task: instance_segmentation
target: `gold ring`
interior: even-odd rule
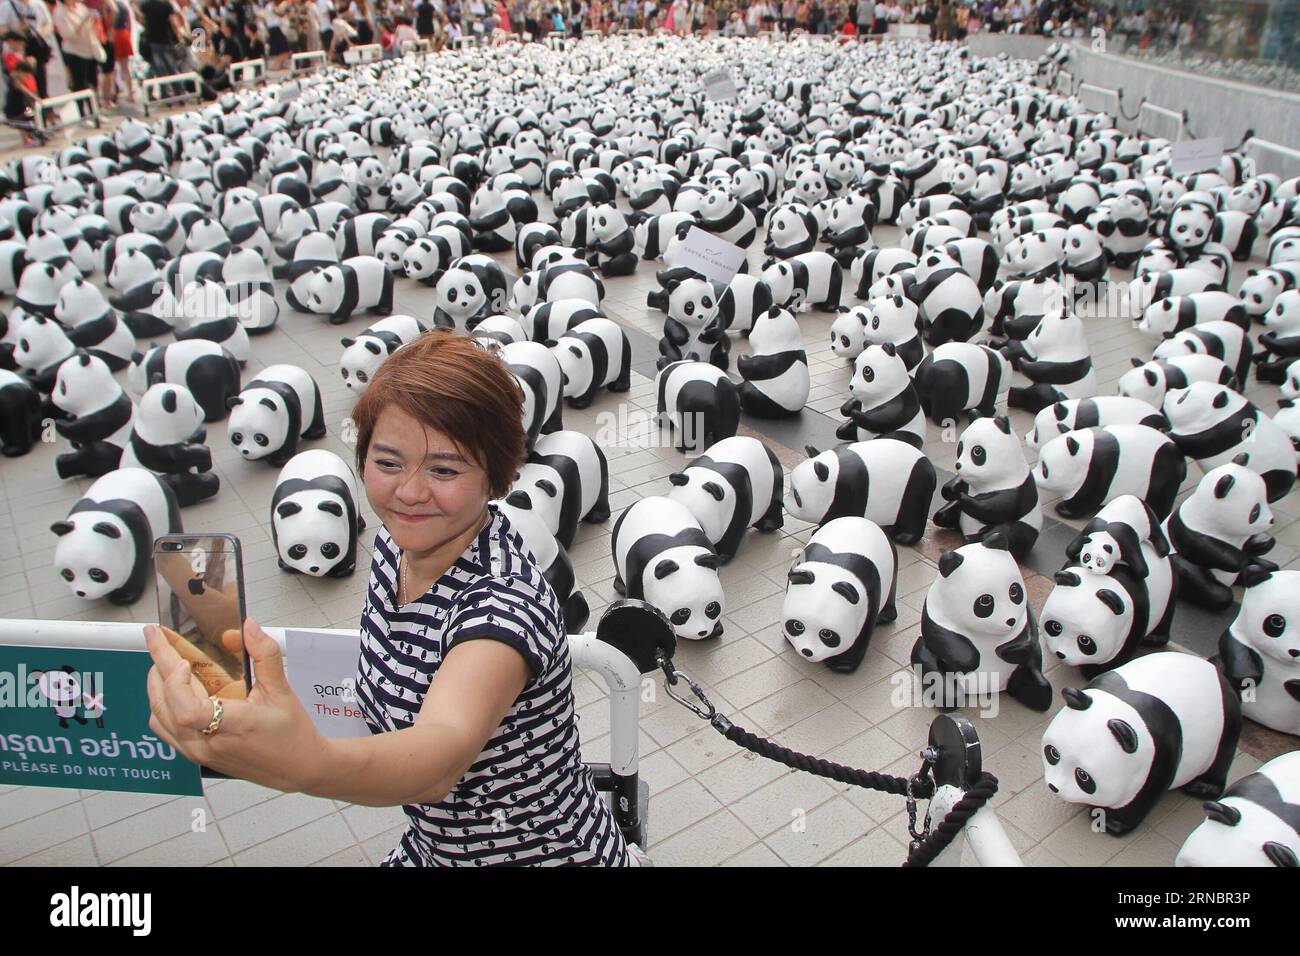
[[[219,730],[224,714],[222,700],[214,695],[208,698],[214,705],[214,715],[212,720],[207,727],[202,729],[201,733],[206,736],[210,736],[214,734]]]

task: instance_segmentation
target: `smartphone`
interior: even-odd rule
[[[244,698],[251,687],[251,669],[242,637],[246,608],[241,544],[236,536],[228,534],[173,534],[160,537],[153,544],[159,623],[179,636],[175,646],[182,657],[190,662],[194,675],[210,694],[224,698]]]

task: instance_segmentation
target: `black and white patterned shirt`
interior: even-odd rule
[[[432,679],[445,655],[459,642],[476,639],[500,640],[520,651],[532,674],[517,700],[468,772],[440,803],[403,806],[410,825],[384,866],[525,864],[634,865],[622,835],[580,755],[568,642],[558,599],[506,517],[493,504],[491,518],[477,538],[425,595],[399,609],[396,602],[400,550],[383,527],[376,535],[367,601],[362,617],[357,693],[360,708],[372,734],[409,727],[417,716]]]

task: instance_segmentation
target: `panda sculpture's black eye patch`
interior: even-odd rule
[[[1045,758],[1050,765],[1054,766],[1058,764],[1061,758],[1059,750],[1055,746],[1048,744],[1044,749],[1044,754]]]
[[[297,544],[292,546],[287,550],[290,557],[296,560],[300,560],[307,555],[307,546],[301,544]]]
[[[985,619],[991,616],[993,612],[995,604],[993,596],[989,594],[982,594],[974,601],[973,608],[973,612],[977,618]]]
[[[1280,637],[1286,629],[1286,620],[1282,615],[1274,613],[1268,616],[1265,620],[1263,626],[1263,630],[1266,635],[1273,638]]]
[[[1075,772],[1074,776],[1077,784],[1084,793],[1090,794],[1095,793],[1097,786],[1095,781],[1084,769],[1078,768]]]

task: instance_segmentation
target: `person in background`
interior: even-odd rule
[[[3,43],[3,68],[8,81],[6,98],[4,107],[6,120],[24,129],[24,146],[35,146],[44,143],[44,138],[35,130],[36,108],[38,93],[35,72],[37,61],[26,53],[27,39],[25,35],[15,32],[11,32],[5,35]]]
[[[540,42],[542,31],[542,7],[541,0],[528,0],[525,21],[525,27],[531,42]]]
[[[96,26],[96,37],[104,54],[104,59],[98,66],[98,95],[101,109],[113,109],[117,104],[116,73],[116,47],[114,41],[113,28],[120,0],[87,0],[87,6],[98,19]]]
[[[582,0],[570,0],[569,5],[569,22],[570,32],[573,37],[580,40],[582,36],[583,26],[584,6]]]
[[[99,67],[96,49],[101,50],[96,36],[98,17],[82,0],[60,0],[54,12],[53,18],[59,37],[64,63],[67,70],[69,91],[74,92],[89,89],[96,90]],[[78,101],[78,107],[83,117],[89,114],[90,106],[84,101]]]
[[[289,18],[291,9],[294,4],[289,0],[281,0],[281,2],[267,5],[262,10],[267,35],[266,44],[266,53],[269,58],[267,66],[269,70],[283,70],[287,64],[290,52],[289,42],[284,31],[285,21]]]
[[[0,28],[23,35],[26,39],[27,54],[36,62],[33,70],[39,97],[44,98],[48,95],[47,84],[48,67],[58,41],[58,36],[49,7],[43,0],[0,0]]]
[[[243,58],[251,60],[265,59],[267,55],[266,45],[261,37],[257,23],[250,19],[244,26],[244,34],[241,39]]]

